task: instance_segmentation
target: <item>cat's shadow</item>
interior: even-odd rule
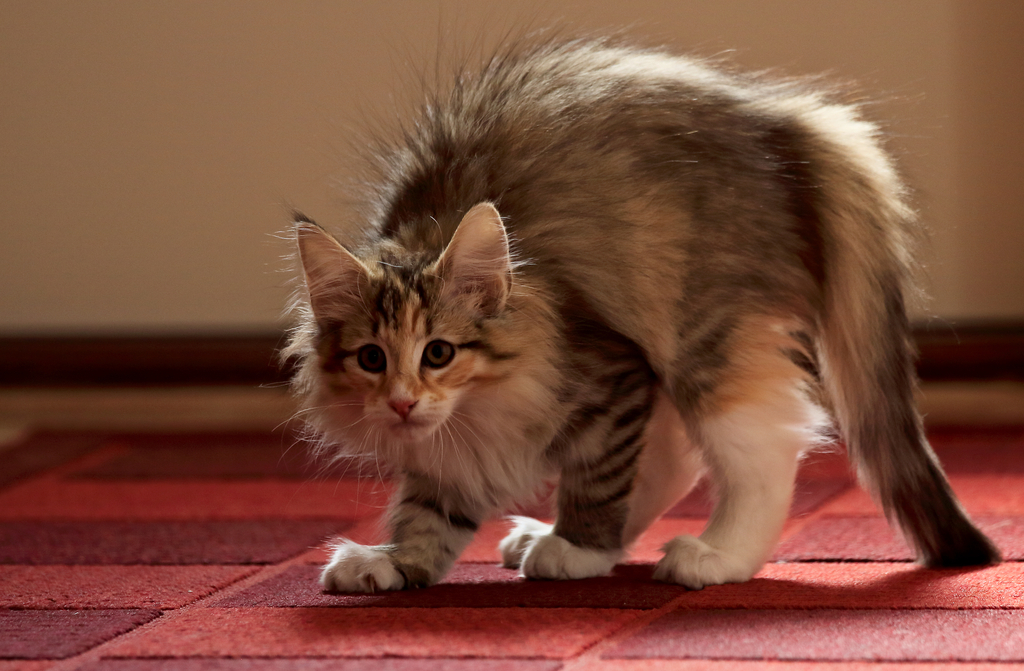
[[[653,580],[654,565],[618,565],[610,576],[570,581],[524,580],[514,571],[487,564],[458,564],[444,582],[429,588],[368,595],[322,593],[318,605],[342,607],[465,608],[570,608],[657,609],[676,599],[678,607],[709,609],[774,609],[797,608],[827,609],[914,608],[964,608],[963,601],[980,599],[972,577],[979,568],[931,570],[908,563],[887,566],[882,572],[864,573],[865,563],[835,563],[831,564],[806,564],[806,576],[782,577],[758,577],[746,583],[713,586],[697,591]]]
[[[694,608],[743,609],[771,610],[778,609],[834,609],[843,610],[898,609],[956,609],[997,605],[986,603],[992,596],[978,586],[984,579],[976,576],[991,567],[975,567],[944,569],[930,569],[907,562],[889,566],[881,571],[864,571],[870,563],[851,563],[811,564],[806,574],[792,577],[757,577],[747,583],[710,587],[698,592],[692,592],[679,601],[681,606]]]
[[[523,580],[512,571],[491,565],[458,565],[444,583],[425,589],[370,595],[318,594],[318,608],[305,608],[300,626],[306,633],[329,639],[358,628],[360,640],[392,639],[396,632],[414,632],[417,640],[424,637],[423,626],[453,645],[469,627],[479,636],[478,628],[493,622],[494,609],[502,609],[517,621],[515,637],[550,628],[554,619],[561,631],[600,629],[634,613],[668,607],[674,617],[693,618],[696,627],[709,615],[717,622],[730,622],[730,612],[743,619],[743,613],[760,612],[770,621],[788,621],[814,611],[816,618],[839,623],[894,610],[955,609],[984,607],[992,592],[978,588],[985,568],[931,570],[911,564],[876,566],[867,572],[865,563],[800,565],[808,569],[806,578],[759,577],[742,584],[711,586],[697,592],[653,580],[654,565],[621,565],[606,577],[568,581]],[[502,628],[491,633],[498,638],[511,633]]]

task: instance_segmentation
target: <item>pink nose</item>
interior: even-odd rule
[[[417,400],[405,399],[401,399],[399,400],[390,400],[388,404],[403,420],[407,419],[413,407],[417,404]]]

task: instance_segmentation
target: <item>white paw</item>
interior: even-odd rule
[[[506,568],[516,569],[521,566],[523,557],[531,544],[535,543],[541,536],[550,535],[554,526],[532,518],[521,516],[513,516],[508,518],[513,522],[513,527],[507,536],[499,543],[498,547],[502,556],[502,565]]]
[[[654,575],[656,580],[681,584],[690,589],[698,590],[708,585],[742,582],[749,580],[760,567],[749,567],[741,560],[711,546],[699,539],[692,536],[680,536],[671,540],[662,548],[666,555],[658,562]]]
[[[623,552],[581,548],[556,535],[548,534],[542,536],[528,547],[522,561],[521,573],[524,577],[538,579],[579,579],[605,575],[609,572],[621,556]]]
[[[325,591],[373,593],[377,591],[398,590],[404,587],[404,577],[398,572],[387,554],[372,547],[360,545],[350,541],[344,541],[335,547],[331,560],[324,568],[320,577],[321,585]]]

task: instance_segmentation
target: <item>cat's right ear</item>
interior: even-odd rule
[[[314,315],[318,321],[344,320],[351,311],[358,309],[369,283],[369,272],[365,265],[322,228],[314,222],[304,217],[297,217],[294,223],[294,232],[305,283]]]

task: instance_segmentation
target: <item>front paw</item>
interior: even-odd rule
[[[740,559],[713,547],[701,540],[692,536],[685,535],[674,538],[662,548],[666,555],[658,562],[654,575],[655,580],[680,584],[690,589],[699,590],[708,585],[744,582],[750,579],[760,566],[748,566]]]
[[[550,534],[554,526],[532,518],[521,516],[513,516],[508,518],[513,522],[513,526],[509,533],[499,544],[499,550],[502,556],[502,565],[506,568],[517,569],[521,566],[523,558],[528,548],[532,545],[541,537]]]
[[[377,591],[396,590],[404,588],[406,580],[395,567],[390,555],[376,548],[357,544],[351,541],[344,541],[335,547],[330,562],[324,567],[320,577],[320,583],[324,590],[334,592],[355,592],[372,593]]]
[[[525,577],[536,579],[580,579],[605,575],[610,571],[623,552],[615,550],[601,550],[581,548],[558,536],[549,533],[540,537],[526,549],[522,562],[521,574]]]

